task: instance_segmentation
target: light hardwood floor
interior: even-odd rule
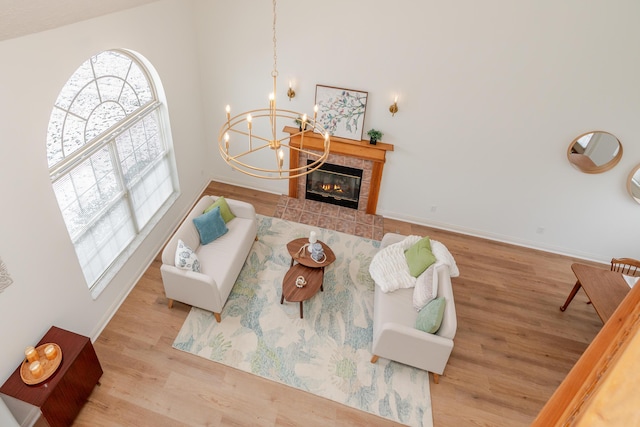
[[[569,265],[578,260],[534,250],[386,219],[385,231],[429,236],[445,244],[455,257],[461,274],[453,280],[458,326],[454,349],[440,384],[431,384],[434,426],[528,426],[603,325],[581,290],[565,313],[558,311],[575,282]],[[397,425],[375,416],[173,349],[171,345],[191,307],[176,302],[173,309],[168,308],[161,281],[159,255],[134,288],[94,345],[105,374],[76,420],[75,426],[225,426],[229,425],[290,426],[350,426]],[[272,215],[280,196],[213,182],[204,193],[251,201],[259,214]]]

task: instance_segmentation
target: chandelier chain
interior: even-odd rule
[[[273,69],[272,73],[273,91],[269,96],[269,108],[251,110],[232,116],[230,106],[226,105],[226,121],[221,128],[218,137],[218,146],[221,157],[233,169],[253,177],[267,179],[294,179],[316,171],[326,162],[330,152],[330,140],[329,133],[317,120],[317,105],[311,120],[306,114],[276,108],[277,80],[277,46],[276,27],[277,21],[276,0],[272,0],[273,8]],[[300,132],[292,133],[287,130],[282,132],[289,132],[290,136],[278,137],[277,118],[285,118],[302,123],[299,127]],[[254,154],[269,149],[273,151],[276,160],[275,167],[264,167],[252,163],[256,160]],[[319,147],[312,147],[305,139],[305,132],[319,133],[324,136],[324,140]],[[299,164],[290,159],[298,157],[302,153],[307,155],[307,164]],[[262,131],[266,130],[267,121],[270,126],[270,135],[265,135]],[[285,167],[285,157],[288,152],[290,160],[289,167]],[[264,123],[258,128],[253,127],[256,121]],[[238,138],[237,142],[232,140],[231,134]]]
[[[273,77],[277,77],[278,73],[277,68],[277,58],[276,47],[277,43],[276,34],[276,0],[273,0],[273,29],[272,27],[273,33],[273,59],[274,59],[272,75]]]

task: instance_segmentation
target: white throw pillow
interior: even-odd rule
[[[181,240],[179,238],[175,258],[175,266],[181,269],[190,270],[196,272],[200,272],[200,263],[198,258],[194,251]]]
[[[424,271],[416,280],[413,296],[413,305],[416,310],[419,311],[431,301],[437,297],[437,291],[438,287],[437,278],[437,271],[434,263]]]

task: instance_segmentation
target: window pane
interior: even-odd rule
[[[55,107],[52,111],[49,123],[47,135],[47,152],[48,166],[51,167],[63,159],[62,146],[62,131],[65,115],[63,111]]]
[[[125,200],[121,200],[79,238],[75,244],[76,252],[88,283],[94,283],[105,270],[116,258],[135,236],[135,230]]]
[[[111,101],[118,102],[123,89],[124,80],[114,77],[102,77],[97,80],[100,96],[102,102]]]
[[[130,114],[134,112],[144,104],[138,97],[138,95],[128,83],[124,88],[119,101],[127,113]]]
[[[96,76],[114,76],[124,80],[127,76],[132,65],[131,59],[125,55],[114,51],[105,51],[100,53],[92,58],[94,71]]]
[[[66,157],[82,147],[85,142],[84,134],[86,121],[73,115],[67,115],[64,124],[64,128],[62,136],[63,146],[63,155]]]
[[[72,239],[92,222],[96,216],[111,203],[118,191],[117,178],[108,149],[105,148],[96,153],[88,159],[80,164],[67,175],[59,180],[54,185],[54,190],[66,224]]]
[[[126,132],[120,135],[116,140],[118,149],[118,153],[126,184],[129,185],[136,180],[145,172],[147,167],[151,165],[164,155],[163,145],[158,132],[158,128],[157,113],[155,112],[145,117],[145,119],[135,124]]]
[[[121,105],[115,102],[104,102],[97,107],[89,119],[86,129],[85,135],[85,139],[89,141],[97,137],[110,128],[118,124],[118,122],[124,119],[126,115]]]
[[[149,83],[145,74],[138,66],[133,66],[127,78],[127,82],[130,84],[137,95],[139,99],[139,103],[143,105],[155,99],[155,97],[152,91],[152,88]]]
[[[61,91],[56,101],[55,105],[64,110],[68,110],[73,100],[83,87],[94,79],[93,70],[91,66],[91,59],[89,59],[78,68],[72,77],[65,85]]]
[[[88,119],[93,110],[100,104],[100,100],[96,83],[95,81],[90,83],[81,90],[73,101],[69,109],[71,113],[84,119]]]
[[[168,160],[166,159],[159,163],[152,169],[132,188],[131,195],[132,202],[138,224],[140,228],[144,227],[154,214],[171,195],[173,192],[173,185]]]

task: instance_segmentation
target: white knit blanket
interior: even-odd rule
[[[369,268],[370,275],[374,279],[376,284],[385,293],[394,291],[398,289],[414,287],[417,279],[411,275],[404,253],[409,248],[423,237],[411,235],[399,242],[388,246],[379,251],[373,258]],[[441,243],[435,240],[431,240],[431,248],[436,260],[435,266],[445,265],[449,268],[450,277],[455,277],[459,276],[459,271],[453,257],[446,247]]]

